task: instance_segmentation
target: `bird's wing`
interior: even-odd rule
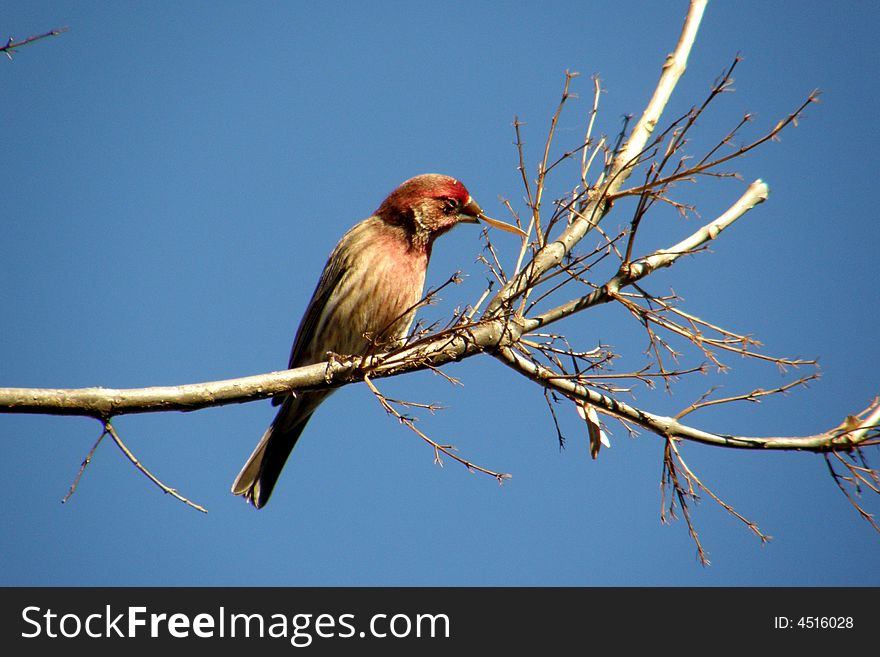
[[[314,337],[314,331],[319,324],[322,314],[328,307],[327,302],[348,268],[345,263],[341,263],[337,260],[331,259],[323,271],[312,297],[302,318],[291,351],[289,362],[289,369],[308,363],[301,362],[307,347]]]
[[[316,327],[320,324],[322,314],[328,307],[327,301],[349,268],[349,263],[344,259],[336,257],[335,251],[330,257],[323,271],[310,301],[299,325],[289,358],[288,369],[292,369],[301,365],[308,364],[302,361],[308,346],[312,341]],[[281,395],[273,398],[272,405],[279,405],[283,402],[286,395]]]

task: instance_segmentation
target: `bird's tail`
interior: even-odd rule
[[[273,422],[264,434],[233,483],[232,494],[243,496],[247,502],[259,509],[267,503],[282,470],[299,437],[309,420],[314,409],[312,404],[306,413],[302,413],[302,398],[298,399],[287,397]]]

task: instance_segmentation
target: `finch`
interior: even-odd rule
[[[289,357],[289,369],[326,360],[328,352],[343,355],[362,355],[383,346],[392,346],[406,336],[414,317],[417,304],[422,299],[424,282],[434,240],[459,223],[476,223],[480,220],[507,231],[525,235],[519,228],[487,217],[462,183],[447,175],[423,174],[405,181],[384,200],[373,215],[352,227],[341,239],[331,253],[300,323]],[[264,507],[292,450],[315,410],[333,392],[321,390],[276,396],[273,401],[280,409],[232,485],[233,494],[241,496],[258,509]]]

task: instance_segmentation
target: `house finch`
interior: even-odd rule
[[[433,241],[459,223],[476,223],[480,219],[493,226],[524,235],[519,229],[486,216],[461,182],[445,175],[424,174],[405,181],[385,199],[373,215],[352,227],[341,239],[330,255],[300,324],[290,354],[289,369],[326,360],[328,352],[344,355],[360,355],[375,347],[392,344],[405,336],[415,315],[415,307],[422,298],[424,281]],[[232,485],[232,491],[259,509],[265,505],[288,457],[311,416],[332,391],[313,391],[274,397],[273,404],[282,406]]]

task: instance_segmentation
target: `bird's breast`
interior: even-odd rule
[[[365,249],[363,267],[369,272],[364,278],[365,285],[361,293],[375,302],[365,305],[366,312],[362,320],[368,332],[385,340],[395,340],[404,336],[408,330],[415,314],[415,306],[422,298],[428,260],[427,251],[411,248],[407,243],[393,237],[377,240],[375,248]]]
[[[317,326],[317,339],[309,356],[313,363],[322,359],[327,351],[345,355],[362,354],[381,345],[387,345],[405,336],[415,315],[415,305],[421,300],[429,256],[427,250],[414,248],[396,232],[378,227],[368,220],[355,227],[337,247],[334,257],[341,258],[343,272],[327,302]]]

